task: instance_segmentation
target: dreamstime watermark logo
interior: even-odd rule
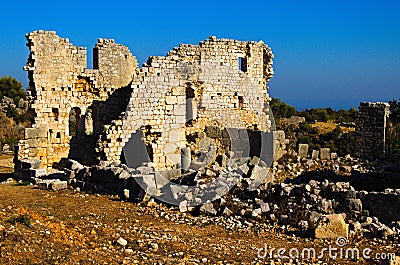
[[[213,201],[220,198],[239,182],[243,173],[231,170],[221,170],[219,175],[207,183],[195,186],[181,185],[170,181],[178,171],[187,171],[189,166],[202,167],[215,158],[215,149],[209,148],[197,160],[191,161],[191,151],[185,143],[185,130],[188,123],[196,118],[197,112],[201,110],[201,118],[209,119],[209,124],[216,124],[223,130],[224,136],[230,144],[230,150],[234,150],[239,157],[228,156],[227,165],[240,161],[240,157],[258,156],[269,168],[273,162],[274,150],[274,139],[273,132],[275,128],[273,116],[263,92],[248,75],[237,69],[213,63],[198,62],[180,62],[173,66],[166,67],[148,77],[140,87],[136,88],[138,93],[143,93],[152,90],[163,78],[168,77],[167,87],[163,87],[159,97],[146,97],[141,99],[140,106],[131,105],[126,112],[125,122],[131,122],[131,113],[139,113],[143,122],[135,124],[137,129],[123,149],[124,155],[128,166],[132,168],[138,168],[137,161],[149,161],[156,156],[164,156],[166,164],[174,165],[174,170],[159,170],[154,168],[141,176],[134,176],[140,187],[153,197],[161,201],[174,205],[196,206]],[[264,122],[265,128],[269,127],[269,132],[260,132],[257,153],[252,150],[251,136],[243,125],[231,123],[235,120],[241,121],[245,115],[252,115],[260,122]],[[152,137],[151,144],[146,146],[143,140],[147,133]],[[236,108],[229,107],[230,101],[234,96],[238,100]],[[253,187],[261,184],[253,180]],[[245,103],[246,109],[238,111]]]
[[[373,250],[369,248],[345,247],[348,243],[348,239],[344,237],[340,237],[336,240],[335,245],[330,245],[319,250],[313,247],[300,249],[298,248],[289,248],[291,249],[283,248],[269,248],[267,244],[264,245],[264,247],[258,249],[257,254],[258,259],[264,259],[268,258],[271,259],[278,258],[282,260],[288,260],[292,259],[303,260],[322,260],[329,259],[333,260],[340,259],[359,260],[361,258],[368,260],[374,259],[377,260],[395,260],[396,258],[395,253],[387,253],[381,252],[373,254]]]

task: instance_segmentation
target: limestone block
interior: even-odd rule
[[[52,183],[51,184],[51,190],[56,191],[60,190],[67,189],[67,181],[56,181]]]
[[[26,128],[24,132],[25,132],[25,139],[42,138],[48,137],[47,136],[47,130],[44,128]]]
[[[23,159],[19,162],[21,163],[21,168],[24,169],[37,169],[41,167],[42,162],[40,160],[36,159]]]
[[[311,159],[315,160],[318,159],[319,155],[319,151],[317,150],[312,150],[312,152]]]
[[[326,215],[319,218],[316,229],[315,230],[315,237],[319,239],[330,239],[335,240],[340,237],[343,237],[348,238],[348,224],[346,224],[344,218],[342,214],[332,214],[330,215]]]
[[[172,105],[177,104],[178,101],[176,96],[166,96],[165,98],[166,104]]]
[[[301,158],[307,158],[308,154],[308,150],[309,146],[308,144],[299,144],[298,149],[298,156]]]
[[[176,105],[174,108],[174,115],[178,115],[183,116],[186,114],[186,106],[184,105]]]
[[[320,159],[323,160],[330,160],[331,156],[330,155],[330,148],[321,148],[320,151]]]
[[[179,149],[178,148],[177,144],[173,143],[167,143],[165,146],[164,150],[166,154],[175,153],[177,153]]]
[[[50,190],[56,191],[60,190],[68,188],[67,187],[67,181],[61,181],[57,179],[46,179],[38,182],[37,183],[39,189]]]
[[[185,170],[189,169],[191,161],[191,151],[189,147],[185,147],[181,149],[181,168]]]
[[[181,154],[167,154],[166,159],[167,157],[166,161],[172,165],[180,164],[181,162]]]

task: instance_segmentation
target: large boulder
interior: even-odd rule
[[[335,240],[339,238],[339,237],[343,237],[347,238],[348,236],[348,223],[347,225],[342,214],[331,214],[329,215],[325,215],[321,217],[318,221],[317,226],[315,230],[315,237],[319,239],[331,239]]]

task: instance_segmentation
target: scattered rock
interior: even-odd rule
[[[119,237],[117,241],[116,242],[121,246],[125,247],[127,244],[128,243],[127,240],[123,239],[125,238]]]

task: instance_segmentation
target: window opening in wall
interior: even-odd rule
[[[242,96],[239,96],[238,99],[238,107],[239,109],[243,109],[244,104],[244,100]]]
[[[59,132],[56,133],[56,138],[61,138],[61,133]]]
[[[238,57],[238,68],[240,71],[247,72],[247,58],[243,57]]]
[[[69,136],[75,136],[77,133],[80,127],[81,117],[81,112],[80,108],[76,107],[75,107],[71,109],[69,116]]]
[[[59,119],[59,112],[58,108],[52,108],[52,113],[55,119],[55,121],[58,121]]]
[[[197,104],[195,98],[195,91],[190,83],[188,83],[186,87],[185,93],[186,95],[186,121],[190,123],[190,121],[197,118]]]

